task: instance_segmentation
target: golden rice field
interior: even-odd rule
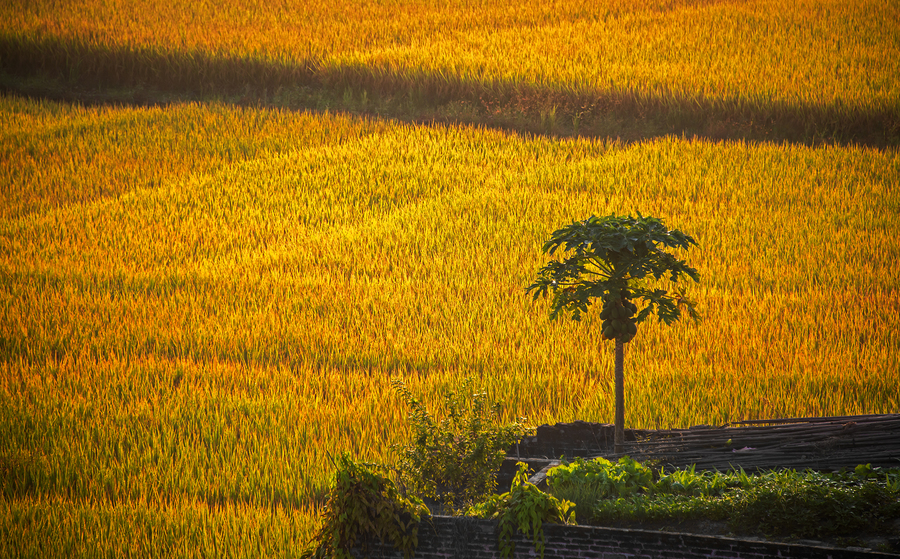
[[[61,3],[50,0],[9,1],[0,6],[0,66],[15,73],[63,76],[63,85],[176,88],[207,93],[262,89],[261,99],[278,103],[301,102],[295,84],[356,93],[358,103],[372,110],[375,96],[405,98],[388,106],[394,111],[436,100],[440,106],[431,116],[493,121],[552,132],[594,130],[626,138],[657,130],[731,138],[729,126],[763,139],[778,138],[849,141],[858,138],[896,146],[900,139],[900,10],[896,3],[877,0],[738,1],[640,0],[521,2],[516,0],[428,2],[412,0],[378,0],[369,2],[195,1],[114,0]],[[626,114],[630,123],[622,123],[616,114]]]
[[[524,291],[544,261],[539,248],[556,227],[595,214],[642,212],[696,237],[699,247],[683,254],[703,279],[687,293],[700,304],[702,322],[641,327],[626,356],[626,424],[630,427],[681,427],[756,418],[900,412],[900,152],[893,148],[655,137],[632,142],[602,138],[552,138],[459,124],[421,124],[336,112],[179,102],[157,107],[81,106],[3,94],[0,105],[0,556],[289,556],[299,554],[326,493],[332,457],[345,450],[367,460],[391,462],[391,446],[406,437],[405,413],[388,380],[396,374],[429,404],[467,375],[505,404],[505,420],[527,415],[529,423],[613,419],[612,346],[601,342],[598,319],[548,321],[548,302],[533,303]],[[544,90],[617,87],[702,95],[711,99],[898,112],[897,7],[890,3],[801,2],[785,11],[761,2],[556,4],[511,11],[512,3],[457,3],[441,11],[414,2],[368,3],[347,7],[243,2],[173,3],[170,13],[149,3],[17,3],[0,5],[2,41],[55,36],[90,43],[100,51],[122,45],[171,53],[177,66],[197,53],[333,67],[407,71],[411,83],[431,73],[466,83],[526,85]]]
[[[579,324],[547,321],[545,304],[532,304],[523,291],[541,263],[540,244],[557,225],[585,215],[641,211],[695,235],[701,248],[687,255],[704,279],[690,294],[699,301],[704,322],[667,328],[650,325],[632,342],[626,362],[627,424],[634,427],[681,426],[762,417],[894,412],[900,409],[896,387],[900,343],[898,154],[869,149],[800,147],[660,139],[629,145],[614,142],[531,138],[473,128],[416,126],[342,116],[190,105],[152,109],[75,107],[3,98],[4,181],[33,196],[2,217],[1,387],[4,548],[36,553],[102,548],[123,554],[129,545],[194,552],[216,544],[243,553],[286,551],[307,535],[308,508],[322,498],[332,455],[346,449],[370,460],[390,460],[389,445],[404,438],[404,411],[389,388],[389,375],[400,375],[428,400],[437,401],[439,389],[469,374],[507,404],[508,416],[527,415],[532,423],[612,419],[611,348],[601,343],[595,316]],[[194,160],[169,161],[155,154],[153,146],[183,134],[194,139]],[[246,158],[230,157],[218,148],[246,135],[248,125],[265,132],[244,140]],[[65,175],[54,189],[42,190],[56,168],[69,168],[74,192],[64,192]],[[147,153],[107,141],[115,132],[147,143]]]
[[[785,102],[897,107],[900,39],[897,5],[875,0],[804,0],[787,6],[774,0],[693,2],[685,0],[600,1],[560,0],[552,2],[482,1],[458,0],[440,3],[388,0],[351,3],[244,0],[240,2],[175,0],[162,6],[151,0],[91,1],[64,5],[48,0],[5,3],[0,11],[5,36],[56,37],[84,42],[103,48],[128,47],[232,57],[256,57],[291,65],[353,66],[374,70],[446,75],[449,79],[490,83],[497,81],[579,90],[612,87],[751,100],[758,98]]]

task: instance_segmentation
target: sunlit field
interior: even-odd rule
[[[683,255],[701,271],[703,282],[688,293],[699,301],[703,322],[644,328],[630,345],[626,364],[627,424],[632,427],[673,427],[770,417],[895,412],[900,319],[897,270],[900,161],[895,153],[866,149],[797,147],[660,139],[631,145],[591,140],[557,141],[468,128],[414,126],[349,117],[187,105],[158,109],[83,109],[4,98],[4,177],[30,196],[2,219],[2,415],[4,516],[11,545],[120,549],[145,524],[182,543],[210,537],[209,530],[230,534],[222,544],[247,551],[246,518],[275,514],[280,525],[255,535],[272,551],[307,534],[305,511],[323,499],[332,457],[344,449],[369,460],[391,461],[390,445],[405,437],[404,411],[389,386],[389,376],[398,374],[427,401],[439,402],[439,389],[470,375],[506,405],[507,419],[526,415],[532,424],[573,420],[612,421],[612,350],[600,340],[598,320],[548,322],[546,303],[533,304],[523,293],[542,261],[540,243],[559,225],[587,215],[635,212],[654,215],[695,236],[701,248]],[[180,161],[154,156],[154,139],[192,132],[194,159]],[[21,155],[38,148],[55,167],[78,161],[51,192],[38,164]],[[245,141],[245,157],[230,157],[224,149],[250,120],[266,132]],[[113,531],[107,540],[74,541],[74,534],[93,521]],[[116,133],[139,139],[121,149],[107,139]],[[278,149],[265,149],[266,138],[279,138]]]
[[[542,4],[450,4],[440,10],[408,2],[344,7],[242,1],[238,3],[83,3],[77,6],[35,2],[0,5],[0,81],[9,82],[17,64],[35,64],[37,75],[83,86],[73,67],[115,89],[160,75],[205,98],[146,107],[101,104],[91,107],[2,94],[0,110],[0,556],[257,556],[298,554],[313,530],[336,455],[346,451],[364,460],[391,463],[393,446],[407,437],[406,410],[389,383],[397,375],[429,406],[467,376],[504,404],[504,421],[526,416],[528,424],[613,420],[613,349],[601,339],[597,307],[580,323],[548,320],[549,301],[532,302],[524,291],[545,261],[540,246],[559,227],[594,214],[650,214],[695,237],[699,247],[680,253],[702,276],[687,288],[703,319],[670,327],[648,322],[626,349],[626,427],[667,428],[765,418],[900,412],[900,151],[840,139],[841,126],[819,136],[820,115],[861,122],[875,114],[900,123],[900,23],[895,5],[877,2],[800,2],[787,9],[761,2]],[[565,117],[569,139],[459,122],[418,124],[399,118],[333,110],[296,110],[287,85],[258,106],[209,97],[211,84],[235,86],[276,75],[314,89],[350,83],[343,108],[363,106],[362,93],[386,95],[396,87],[415,104],[430,96],[480,102],[472,119],[492,125],[490,110],[532,118],[526,109],[559,101],[559,114],[538,114],[537,128]],[[642,137],[641,103],[672,103],[677,113],[694,101],[728,114],[778,115],[815,114],[803,142],[715,141],[714,130],[696,137],[650,134],[636,141],[578,134],[578,118],[616,118],[609,105],[577,105],[610,94],[603,102],[630,102],[624,124]],[[76,53],[60,66],[50,62],[66,47]]]
[[[778,2],[609,1],[589,3],[570,0],[548,3],[458,1],[436,4],[407,1],[378,1],[352,4],[247,0],[239,2],[174,0],[162,6],[149,0],[78,3],[66,6],[43,0],[5,4],[0,15],[5,36],[70,39],[102,49],[131,48],[174,53],[189,68],[190,54],[208,53],[215,56],[260,59],[294,66],[359,67],[371,72],[445,75],[448,81],[542,85],[565,90],[618,88],[731,98],[788,102],[897,107],[899,62],[895,56],[900,46],[896,6],[880,1],[802,1],[786,6]]]
[[[178,0],[161,4],[149,0],[67,3],[40,0],[0,5],[0,42],[6,51],[0,62],[9,72],[61,76],[63,85],[141,87],[202,91],[208,95],[232,91],[236,99],[257,89],[261,100],[287,104],[306,94],[296,86],[344,90],[359,106],[373,108],[374,98],[397,98],[389,106],[393,112],[433,101],[443,105],[437,116],[457,116],[515,124],[555,132],[594,130],[632,137],[644,131],[688,128],[695,134],[732,137],[730,127],[760,137],[848,141],[857,138],[896,145],[900,127],[900,14],[895,4],[876,0],[779,2],[697,2],[678,0],[520,2],[516,1],[423,3],[411,1],[335,2],[209,1]]]

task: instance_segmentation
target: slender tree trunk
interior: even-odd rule
[[[617,338],[615,341],[615,451],[618,455],[624,452],[624,344]]]

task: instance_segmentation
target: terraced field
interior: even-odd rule
[[[626,365],[627,426],[661,429],[760,418],[897,412],[900,338],[900,157],[898,153],[898,9],[890,4],[807,2],[786,13],[764,3],[669,3],[530,6],[452,4],[441,11],[411,3],[368,3],[340,11],[324,6],[174,3],[169,11],[138,3],[71,7],[40,3],[0,7],[0,134],[0,549],[9,556],[113,555],[290,555],[299,553],[327,489],[332,456],[347,450],[365,459],[391,462],[391,445],[406,438],[405,410],[389,385],[394,374],[430,404],[467,375],[505,404],[504,420],[527,415],[529,422],[612,421],[612,355],[591,312],[581,324],[547,320],[547,304],[533,304],[523,291],[543,263],[540,246],[553,230],[573,220],[612,213],[653,215],[697,238],[700,248],[683,254],[703,279],[691,292],[704,318],[698,324],[648,325],[630,345]]]

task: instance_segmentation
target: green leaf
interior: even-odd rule
[[[665,252],[663,248],[686,248],[696,243],[693,238],[676,230],[669,231],[658,218],[642,217],[639,212],[638,217],[622,216],[591,217],[581,222],[575,222],[554,232],[543,246],[543,251],[552,256],[561,247],[568,256],[562,260],[552,260],[539,270],[537,280],[526,288],[526,292],[533,292],[533,300],[553,294],[549,316],[553,321],[561,314],[569,314],[572,320],[579,321],[588,310],[593,298],[610,296],[617,298],[619,293],[652,275],[658,281],[665,276],[674,283],[686,276],[699,282],[699,274],[684,262]],[[638,324],[658,309],[660,320],[668,324],[680,318],[680,312],[672,311],[674,299],[664,290],[649,291],[638,289],[634,298],[644,299],[647,304],[635,320]],[[688,310],[692,317],[697,314],[692,305]]]

